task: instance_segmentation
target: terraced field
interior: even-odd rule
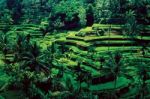
[[[0,99],[150,99],[150,0],[0,0]]]
[[[87,27],[78,31],[73,31],[66,33],[61,33],[54,35],[46,35],[44,38],[40,30],[40,26],[39,25],[29,24],[24,24],[19,26],[15,25],[11,26],[9,32],[13,34],[17,33],[30,34],[33,39],[31,40],[33,41],[37,41],[40,45],[40,46],[43,50],[47,48],[49,46],[55,43],[58,47],[59,52],[62,52],[58,58],[57,55],[54,61],[53,59],[53,64],[55,67],[52,73],[55,74],[60,65],[64,66],[65,70],[67,71],[71,71],[74,73],[80,64],[81,71],[84,72],[89,73],[91,74],[90,78],[91,82],[91,84],[88,88],[92,93],[101,95],[103,92],[103,94],[107,93],[111,93],[114,89],[118,95],[123,98],[130,97],[131,97],[137,94],[139,90],[139,81],[138,70],[137,66],[142,62],[149,65],[150,67],[150,36],[149,34],[150,32],[147,27],[147,33],[144,34],[133,39],[129,37],[122,35],[122,26],[120,25],[113,25],[95,24],[91,27]],[[103,60],[104,61],[109,64],[112,53],[113,54],[117,52],[120,52],[122,55],[122,59],[125,64],[121,67],[126,71],[125,74],[129,75],[127,76],[132,76],[134,80],[132,80],[122,74],[118,74],[120,75],[115,79],[115,77],[112,72],[111,67],[108,67],[108,64],[103,64]],[[142,44],[147,44],[145,52],[145,55],[143,56]],[[0,25],[0,30],[4,29],[6,24],[2,23]],[[81,84],[84,89],[84,86],[88,85],[88,82],[84,81]],[[7,54],[7,58],[11,59],[13,57],[12,54]],[[149,84],[149,83],[150,79],[145,80],[149,86]],[[4,73],[4,77],[7,76]],[[147,98],[150,98],[148,95]],[[103,35],[100,34],[102,33]],[[7,78],[6,81],[7,83]]]
[[[117,93],[123,97],[128,97],[133,95],[133,96],[138,93],[138,90],[135,91],[135,89],[139,85],[135,86],[136,81],[137,77],[137,67],[140,61],[141,61],[147,64],[150,64],[150,45],[149,47],[150,42],[150,38],[147,34],[143,34],[142,38],[139,36],[135,37],[137,38],[132,39],[129,37],[122,35],[121,34],[121,26],[115,25],[93,25],[93,27],[88,27],[78,32],[72,32],[68,33],[68,35],[65,40],[57,40],[54,42],[62,46],[62,44],[66,46],[68,50],[65,54],[67,56],[64,60],[68,61],[68,68],[72,70],[75,69],[76,64],[78,64],[78,62],[82,62],[81,68],[86,71],[91,73],[92,75],[92,85],[89,87],[92,92],[96,93],[100,93],[105,90],[109,91],[114,90],[115,87],[116,88],[118,92]],[[110,53],[115,53],[116,51],[122,53],[123,57],[123,59],[126,63],[124,68],[127,72],[126,73],[134,78],[134,82],[130,80],[124,76],[119,77],[116,82],[116,86],[114,87],[114,80],[112,75],[111,77],[107,71],[106,73],[104,69],[106,64],[105,64],[102,69],[101,64],[102,65],[100,58],[103,57],[107,60],[104,61],[109,61]],[[106,32],[103,36],[97,35],[97,28],[100,30],[106,29],[105,30],[109,29],[109,27],[112,27],[110,33]],[[143,44],[146,43],[147,45],[147,49],[146,54],[147,55],[143,56],[142,51],[142,44]],[[76,62],[77,63],[72,63],[72,62]],[[136,65],[134,64],[132,63],[136,63]],[[122,90],[126,90],[125,92]],[[84,34],[82,35],[79,34]]]

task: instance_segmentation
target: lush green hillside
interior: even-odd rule
[[[149,99],[150,97],[150,41],[150,25],[149,18],[150,4],[149,0],[71,0],[1,0],[0,3],[0,74],[0,99],[75,99]]]

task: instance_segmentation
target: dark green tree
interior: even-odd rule
[[[31,46],[30,51],[26,52],[25,51],[22,55],[22,61],[24,64],[22,66],[23,69],[30,67],[28,68],[32,71],[41,72],[39,71],[44,71],[45,73],[49,73],[49,67],[48,66],[50,65],[47,64],[42,56],[43,56],[42,52],[40,50],[39,45],[38,47],[37,43],[33,43]]]
[[[22,0],[6,0],[7,7],[12,13],[12,19],[14,24],[17,24],[23,13],[22,8],[23,10]]]
[[[89,4],[86,10],[86,21],[87,19],[86,23],[87,21],[86,25],[88,26],[92,26],[94,22],[94,9],[92,5],[90,4]]]

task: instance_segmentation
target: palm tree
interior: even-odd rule
[[[94,45],[90,45],[88,48],[88,54],[91,59],[93,59],[93,55],[95,54],[95,49]]]
[[[66,51],[66,48],[64,43],[62,43],[61,47],[62,53],[63,55]]]
[[[54,41],[51,46],[51,52],[53,55],[56,51],[56,43]]]
[[[109,72],[113,75],[114,83],[114,90],[109,91],[105,92],[104,90],[104,97],[114,99],[120,98],[119,97],[116,92],[117,92],[116,88],[117,84],[117,80],[119,76],[121,76],[126,77],[126,78],[131,80],[132,81],[134,80],[133,77],[128,74],[128,73],[130,70],[131,69],[127,69],[125,68],[122,54],[120,52],[116,52],[113,54],[114,53],[109,53],[109,57],[111,58],[107,61],[106,60],[106,64],[105,68],[104,66],[102,70],[107,73]]]
[[[146,79],[147,81],[149,76],[148,73],[148,68],[147,70],[148,66],[144,63],[142,61],[138,67],[139,81],[140,86],[139,93],[138,92],[137,97],[140,97],[141,99],[145,99],[145,95],[148,90],[148,86],[146,82]]]
[[[106,67],[102,69],[105,71],[111,72],[113,74],[115,82],[114,86],[116,89],[117,79],[120,74],[121,75],[122,75],[133,81],[133,78],[129,75],[126,73],[130,70],[126,69],[123,65],[124,65],[123,61],[124,63],[123,58],[123,57],[121,53],[119,52],[115,52],[115,54],[109,53],[110,57],[110,58],[106,64]]]
[[[45,72],[45,73],[49,73],[49,69],[48,65],[45,61],[43,57],[44,56],[40,50],[40,49],[36,42],[34,42],[31,46],[30,51],[26,52],[25,51],[22,55],[22,63],[23,61],[22,68],[30,67],[28,68],[32,71],[40,72],[41,70]]]
[[[112,67],[113,71],[112,72],[115,78],[115,87],[116,89],[116,84],[117,78],[121,70],[121,61],[122,57],[121,53],[117,52],[113,55],[115,56],[111,56],[111,60],[109,61],[112,61],[111,64],[112,62],[114,66]]]
[[[134,10],[130,10],[126,12],[125,17],[126,23],[124,27],[123,27],[125,34],[126,35],[133,39],[138,35],[139,35],[143,27],[141,26],[143,25],[138,24],[136,18],[136,14]]]
[[[79,86],[77,94],[79,95],[80,92],[83,91],[81,87],[81,83],[84,82],[86,82],[88,84],[88,88],[85,90],[88,91],[90,90],[88,89],[91,83],[91,73],[89,73],[89,72],[84,70],[83,68],[82,70],[81,64],[82,66],[81,62],[78,62],[76,69],[75,67],[75,72],[77,75],[76,81],[77,80],[79,84]]]
[[[7,60],[7,56],[6,56],[11,48],[8,36],[5,32],[1,34],[0,37],[0,50],[1,50],[4,57],[3,61],[4,59],[4,62],[8,62],[10,60]]]
[[[17,34],[16,42],[14,46],[14,55],[15,53],[14,58],[14,62],[18,62],[22,60],[22,53],[29,51],[30,47],[31,47],[30,40],[30,35],[24,36],[26,35]]]
[[[103,65],[105,61],[105,58],[104,57],[100,57],[99,61],[101,65],[100,68],[101,70],[103,67]]]
[[[146,50],[148,50],[147,45],[146,43],[142,43],[142,48],[141,49],[143,57],[145,57],[146,54]]]
[[[27,33],[26,38],[27,43],[29,43],[31,39],[31,35],[29,33],[28,35]]]
[[[64,66],[61,66],[59,69],[59,71],[57,75],[58,78],[62,78],[64,74]]]
[[[77,72],[78,78],[77,76],[77,80],[79,83],[79,92],[78,90],[79,94],[81,90],[81,86],[82,78],[83,78],[81,74],[82,73],[81,64],[82,63],[78,62],[77,67],[76,66],[75,71]]]
[[[52,68],[53,66],[53,58],[54,58],[51,50],[51,46],[48,46],[46,50],[44,50],[43,54],[44,56],[43,57],[45,58],[45,62],[46,62],[50,65],[51,65]]]

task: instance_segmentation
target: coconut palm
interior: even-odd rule
[[[142,61],[138,67],[139,81],[140,86],[139,91],[139,93],[137,93],[137,97],[140,97],[140,99],[145,99],[145,96],[148,90],[148,86],[146,82],[146,79],[147,81],[149,77],[148,70],[148,66],[144,63]]]
[[[54,41],[51,46],[51,52],[53,55],[56,51],[56,43]]]
[[[112,65],[114,66],[110,69],[113,69],[111,70],[115,78],[115,88],[116,86],[116,81],[119,74],[121,70],[121,63],[122,55],[118,52],[117,51],[113,57],[113,55],[109,56],[112,58],[109,60],[109,63],[112,63],[107,66],[111,66],[109,65],[113,66]]]
[[[29,51],[30,47],[31,47],[30,40],[30,35],[24,36],[26,35],[17,34],[16,42],[14,46],[14,62],[18,62],[22,60],[22,53]]]
[[[64,43],[62,43],[61,48],[62,53],[63,55],[66,51],[66,47]]]
[[[140,34],[142,29],[143,29],[143,26],[137,23],[136,16],[136,14],[134,10],[130,10],[126,12],[125,17],[126,23],[123,28],[124,30],[124,34],[128,36],[129,36],[129,37],[134,39],[136,36]]]
[[[148,48],[146,43],[142,43],[142,48],[141,49],[143,57],[145,57],[146,53],[147,50],[148,52]]]
[[[45,59],[45,63],[46,62],[50,65],[51,65],[52,68],[53,66],[53,62],[52,64],[53,60],[53,56],[51,51],[51,47],[49,45],[46,50],[44,50],[43,54]]]
[[[105,58],[104,57],[100,57],[99,61],[101,65],[100,68],[101,70],[103,67],[103,65],[105,61]]]
[[[114,54],[110,53],[109,52],[110,59],[109,59],[107,63],[106,61],[106,65],[103,69],[104,71],[111,72],[114,76],[115,85],[114,86],[116,89],[117,79],[119,75],[120,75],[124,76],[133,81],[133,79],[129,74],[128,76],[127,71],[130,71],[123,66],[124,64],[123,57],[121,53],[119,52],[115,52]]]
[[[88,48],[88,55],[92,60],[93,58],[93,56],[96,52],[95,53],[95,49],[94,45],[90,45]]]
[[[11,45],[10,44],[8,35],[4,32],[5,33],[0,34],[0,50],[1,50],[4,57],[3,61],[4,59],[4,62],[8,62],[10,60],[8,60],[6,55],[7,55],[11,48]]]
[[[81,68],[81,64],[82,66],[81,62],[78,62],[78,63],[75,69],[75,72],[77,75],[76,81],[77,80],[79,84],[78,93],[77,91],[78,94],[83,91],[81,87],[81,83],[84,82],[86,82],[88,84],[88,88],[85,90],[90,90],[88,89],[91,83],[91,73],[89,73],[89,72],[84,70],[84,69]]]
[[[22,63],[22,68],[27,68],[28,66],[30,70],[33,71],[40,72],[41,70],[45,72],[45,73],[49,73],[49,69],[48,65],[45,61],[43,57],[44,56],[40,50],[40,49],[36,42],[34,42],[31,46],[30,51],[24,52],[22,55],[22,59],[23,65]]]

